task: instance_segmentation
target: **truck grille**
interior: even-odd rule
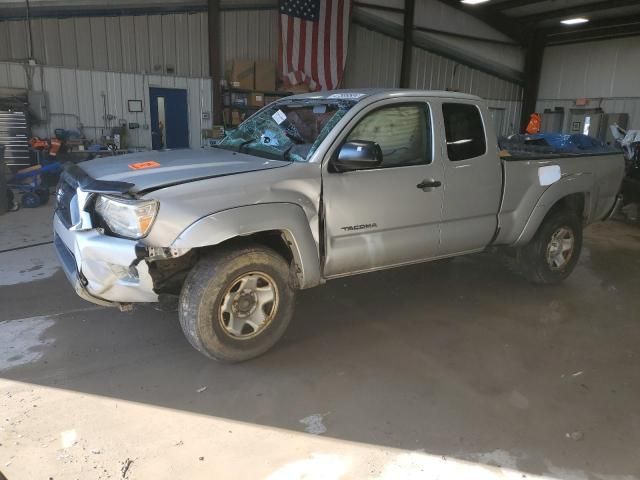
[[[56,211],[65,227],[69,228],[72,226],[71,207],[71,202],[76,193],[75,187],[69,183],[63,173],[56,189]]]

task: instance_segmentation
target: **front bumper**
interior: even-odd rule
[[[54,216],[54,245],[64,271],[77,294],[84,299],[99,305],[110,306],[138,302],[158,302],[158,296],[153,290],[153,283],[146,261],[138,262],[135,249],[136,241],[113,237],[102,234],[96,229],[77,231],[67,229],[56,212]]]

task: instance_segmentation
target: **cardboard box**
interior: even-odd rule
[[[250,90],[254,90],[254,76],[255,62],[247,60],[234,60],[231,73],[230,82],[230,87]]]
[[[255,89],[259,91],[275,91],[276,87],[276,67],[274,63],[270,62],[261,62],[259,61],[255,63]]]
[[[283,97],[275,95],[265,95],[264,98],[264,104],[267,105],[276,101]]]
[[[226,125],[230,125],[232,121],[231,114],[231,109],[229,108],[224,108],[223,111],[223,120],[225,124]]]
[[[257,92],[252,92],[249,96],[249,105],[252,106],[260,107],[265,105],[265,97],[263,93]]]
[[[285,90],[294,94],[304,93],[308,93],[309,89],[308,85],[304,83],[299,83],[301,84],[293,85],[289,85]]]

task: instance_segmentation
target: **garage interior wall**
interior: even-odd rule
[[[34,128],[34,135],[51,137],[56,128],[72,129],[82,124],[87,138],[101,137],[101,129],[105,128],[103,93],[107,106],[107,114],[116,117],[107,127],[116,127],[120,119],[140,124],[141,129],[129,130],[129,145],[151,149],[149,123],[148,86],[188,89],[190,148],[201,147],[201,130],[211,126],[211,82],[209,78],[207,16],[204,12],[154,15],[33,19],[34,57],[42,67],[28,67],[22,63],[28,57],[26,22],[22,20],[0,21],[0,60],[7,60],[0,64],[0,87],[28,89],[27,71],[33,72],[32,89],[48,92],[49,110],[54,113],[47,124]],[[221,24],[222,62],[236,58],[276,60],[278,48],[277,10],[230,10],[222,12]],[[127,103],[129,99],[143,100],[144,113],[128,113]]]
[[[418,89],[445,90],[458,91],[478,95],[488,100],[495,122],[498,135],[508,135],[518,132],[523,89],[516,83],[507,81],[414,46],[412,54],[412,64],[411,87]],[[394,38],[356,24],[352,26],[349,50],[344,82],[345,88],[380,87],[399,88],[402,42]]]
[[[110,126],[117,126],[117,118],[138,123],[142,128],[130,132],[129,144],[150,148],[148,99],[149,85],[188,89],[190,147],[201,146],[201,129],[209,127],[211,104],[207,42],[207,18],[204,12],[123,16],[33,19],[34,57],[41,66],[26,69],[22,63],[28,58],[26,21],[22,20],[0,21],[0,62],[0,87],[29,88],[26,71],[33,71],[32,89],[48,92],[51,112],[64,115],[52,115],[49,124],[34,129],[35,135],[50,136],[56,128],[76,128],[79,123],[86,126],[85,135],[89,138],[100,136],[89,130],[105,125],[103,99],[107,102],[107,114],[117,117]],[[415,88],[455,90],[487,97],[498,124],[498,133],[505,135],[517,131],[522,92],[518,85],[464,65],[445,56],[414,47],[411,83]],[[352,27],[343,87],[399,87],[402,42],[393,37],[355,23]],[[221,58],[224,63],[235,58],[278,60],[278,11],[273,9],[225,10],[221,12]],[[509,42],[508,38],[471,17],[434,0],[416,0],[416,26],[466,32],[479,38]],[[416,32],[422,44],[432,42],[498,66],[516,71],[522,68],[521,48],[512,45],[453,38],[446,34]],[[394,13],[363,9],[376,22],[401,29],[402,16]],[[127,112],[127,99],[142,99],[145,112],[136,114]],[[393,5],[402,8],[404,0],[390,0]],[[446,23],[439,20],[446,15]]]
[[[197,148],[201,146],[201,129],[211,128],[211,79],[160,75],[150,75],[41,66],[31,67],[18,63],[0,62],[0,86],[15,89],[28,90],[28,81],[27,70],[31,72],[33,89],[47,93],[50,119],[48,123],[33,127],[33,134],[44,138],[53,136],[55,128],[76,129],[82,127],[87,138],[98,138],[122,121],[138,123],[140,128],[128,131],[128,146],[133,147],[151,148],[149,97],[149,87],[180,88],[187,90],[189,121],[190,147]],[[128,112],[128,100],[143,100],[143,112],[139,113]],[[105,111],[108,116],[114,116],[113,121],[105,120]],[[204,112],[209,114],[203,119]]]
[[[209,72],[207,14],[203,12],[103,17],[51,18],[38,18],[32,19],[34,57],[39,64],[51,66],[118,72],[176,75],[186,77],[207,77]],[[236,58],[276,60],[278,48],[278,14],[276,10],[226,10],[221,12],[222,62]],[[0,21],[0,61],[22,61],[28,58],[27,43],[27,26],[24,20]]]
[[[568,113],[569,109],[580,109],[576,105],[576,99],[588,99],[589,103],[584,108],[602,108],[605,113],[629,113],[629,128],[640,129],[640,51],[640,36],[548,47],[545,50],[536,110],[539,112],[556,107],[565,107],[565,117],[564,132],[568,131],[570,119]]]

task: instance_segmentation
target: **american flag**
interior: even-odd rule
[[[288,85],[307,84],[312,91],[336,89],[340,84],[343,74],[347,49],[351,6],[351,0],[279,0],[280,20],[279,67],[283,82]]]

